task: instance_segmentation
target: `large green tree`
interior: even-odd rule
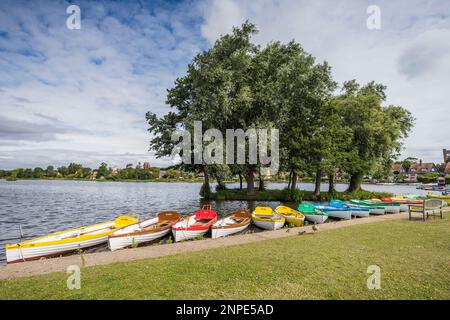
[[[347,158],[343,166],[345,171],[350,174],[350,184],[348,190],[350,192],[358,191],[361,187],[363,177],[371,171],[378,162],[398,156],[402,146],[402,139],[406,138],[414,123],[414,119],[409,111],[399,106],[392,105],[385,107],[381,105],[386,98],[385,86],[373,82],[361,87],[353,80],[343,84],[343,94],[336,100],[339,106],[340,112],[344,125],[351,130],[352,137],[350,143],[347,148]]]

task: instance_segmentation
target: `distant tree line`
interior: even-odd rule
[[[46,169],[40,167],[32,168],[19,168],[11,170],[0,170],[0,178],[21,179],[96,179],[119,180],[143,180],[156,179],[160,177],[160,168],[154,167],[144,168],[139,164],[135,166],[129,164],[124,168],[112,168],[103,162],[98,168],[94,169],[88,167],[84,167],[80,164],[74,163],[56,168],[50,164]],[[175,179],[181,177],[181,172],[174,170],[168,170],[168,178],[172,178]]]

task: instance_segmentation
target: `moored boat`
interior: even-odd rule
[[[275,210],[276,213],[284,217],[287,223],[294,226],[300,226],[304,225],[305,216],[301,213],[289,207],[285,206],[277,206]]]
[[[44,236],[31,239],[12,245],[6,245],[6,253],[7,263],[35,260],[42,258],[56,256],[104,243],[106,243],[110,234],[118,229],[138,222],[137,218],[130,216],[121,216],[112,221],[57,232]]]
[[[118,229],[108,236],[108,245],[111,251],[112,251],[127,247],[141,244],[146,242],[150,242],[163,237],[170,233],[172,225],[182,218],[180,213],[172,211],[165,211],[159,213],[156,217],[123,227]]]
[[[319,204],[321,203],[315,204],[316,208],[322,211],[328,215],[329,216],[334,218],[350,220],[352,216],[352,212],[351,208],[342,204],[341,202],[335,200],[333,201],[328,202],[330,203]]]
[[[369,210],[369,214],[378,215],[382,215],[386,213],[385,206],[383,206],[378,203],[376,203],[368,201],[358,200],[353,199],[349,201],[351,206],[355,205],[362,208],[368,208]]]
[[[313,223],[318,224],[324,223],[328,218],[327,214],[317,209],[313,204],[305,203],[301,203],[298,207],[298,211],[305,216],[305,219]]]
[[[251,222],[251,216],[250,212],[246,209],[242,209],[234,212],[233,214],[223,218],[214,223],[211,228],[212,234],[213,239],[226,236],[240,232],[248,228]]]
[[[285,218],[284,217],[273,212],[272,207],[263,207],[259,206],[261,207],[256,207],[252,214],[252,219],[255,225],[263,229],[270,230],[274,230],[279,229],[283,227],[285,222]]]
[[[174,241],[177,242],[192,239],[201,236],[205,235],[210,229],[213,224],[217,221],[217,213],[210,209],[209,205],[205,205],[202,210],[198,210],[193,214],[182,219],[176,223],[172,227],[172,232],[174,237]]]
[[[431,193],[427,193],[427,198],[436,199],[442,200],[448,203],[450,203],[450,195],[442,195]]]

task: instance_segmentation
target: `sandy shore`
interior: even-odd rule
[[[31,276],[56,272],[65,272],[70,265],[89,266],[103,265],[112,263],[161,257],[182,253],[191,252],[255,242],[297,235],[304,231],[308,233],[314,232],[310,226],[293,228],[237,235],[224,238],[183,242],[170,244],[154,245],[132,249],[125,249],[112,252],[99,252],[80,255],[76,255],[11,264],[0,267],[0,280]],[[318,232],[357,225],[384,221],[395,220],[408,219],[408,213],[402,213],[398,214],[391,214],[361,218],[343,221],[339,221],[318,225]],[[416,213],[414,216],[419,217]]]

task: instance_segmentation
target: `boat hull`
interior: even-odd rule
[[[314,223],[320,224],[325,222],[328,218],[328,216],[327,215],[313,214],[302,213],[305,217],[306,220],[311,222]]]
[[[94,246],[101,244],[106,243],[108,239],[108,234],[100,237],[92,239],[67,243],[58,244],[41,246],[27,247],[14,249],[10,249],[6,250],[6,257],[8,263],[13,263],[25,261],[30,261],[48,257],[52,257],[60,255],[82,249]]]
[[[334,218],[350,220],[352,216],[352,211],[333,210],[332,209],[330,210],[326,210],[325,213],[329,216]]]
[[[113,251],[124,248],[144,243],[153,241],[161,238],[169,234],[172,229],[168,228],[158,232],[146,233],[137,235],[133,235],[117,237],[109,237],[108,241],[108,245],[111,251]]]
[[[248,228],[250,224],[248,224],[246,225],[237,227],[225,228],[213,228],[212,231],[212,238],[214,239],[227,236],[241,232]]]
[[[369,210],[356,210],[352,209],[351,214],[352,216],[357,217],[368,217],[370,214]]]
[[[174,241],[177,242],[193,239],[197,237],[205,235],[208,231],[209,227],[208,228],[201,230],[190,230],[176,229],[172,229],[172,232],[174,237]]]
[[[254,219],[253,220],[254,224],[258,227],[262,229],[269,230],[274,230],[281,229],[284,225],[285,222],[283,218],[283,221],[271,221],[269,220],[265,221]]]

